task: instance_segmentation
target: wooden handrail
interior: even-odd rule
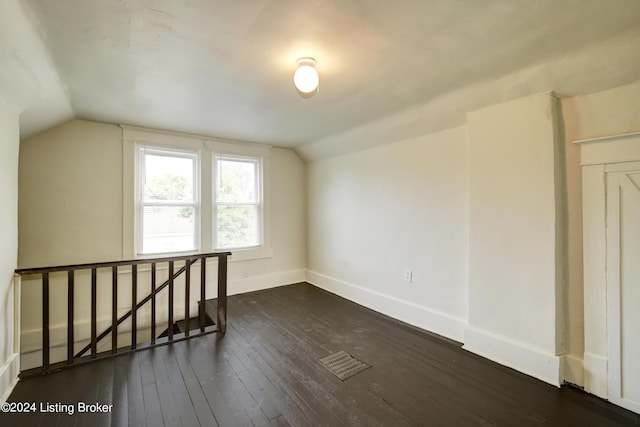
[[[224,256],[231,256],[232,252],[212,252],[214,253],[192,254],[169,257],[137,259],[129,260],[105,262],[77,264],[60,266],[41,267],[31,268],[16,269],[15,273],[19,275],[39,274],[53,272],[81,270],[95,268],[115,267],[134,265],[169,262],[174,261],[197,260],[201,258],[212,258]]]
[[[137,350],[137,311],[145,304],[151,301],[151,342],[143,348],[148,348],[214,332],[224,336],[226,329],[227,283],[227,258],[232,252],[216,252],[201,254],[187,254],[179,256],[153,258],[32,268],[17,269],[15,273],[22,276],[38,274],[42,275],[42,368],[31,370],[37,373],[48,372],[74,364],[75,359],[80,360],[87,351],[91,350],[90,359],[99,359]],[[55,367],[51,367],[50,360],[49,300],[50,294],[50,272],[68,272],[67,343],[67,363],[57,363]],[[185,324],[189,327],[190,268],[199,260],[201,261],[201,271],[199,319],[200,332],[191,336],[187,330],[183,336],[174,340],[173,327],[174,315],[173,298],[175,279],[186,271],[185,284]],[[73,356],[74,338],[74,297],[76,286],[74,276],[76,270],[91,270],[91,332],[90,343]],[[112,268],[112,297],[111,308],[112,318],[111,325],[104,331],[98,335],[96,330],[97,322],[97,269]],[[218,258],[218,291],[217,326],[215,330],[206,330],[205,317],[206,261],[209,258]],[[131,310],[117,319],[118,267],[131,266],[131,293],[132,305]],[[168,342],[156,343],[155,325],[156,317],[156,295],[167,287],[169,288],[168,303]],[[137,290],[138,267],[142,264],[151,264],[151,292],[138,303],[137,299]],[[128,318],[132,319],[131,346],[125,350],[119,349],[117,343],[117,327]],[[156,263],[168,263],[169,277],[161,285],[156,287]],[[112,336],[112,351],[98,354],[97,343],[109,335]],[[184,265],[174,272],[174,263],[184,261]]]

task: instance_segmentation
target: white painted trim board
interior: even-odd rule
[[[466,319],[457,318],[408,301],[387,295],[307,269],[307,282],[313,285],[363,306],[409,324],[459,342],[463,342]]]
[[[0,369],[0,404],[6,402],[11,393],[18,382],[18,375],[20,371],[20,357],[19,353],[13,353]]]
[[[514,340],[469,326],[465,330],[464,349],[498,363],[511,368],[558,387],[560,386],[560,376],[561,358],[555,355],[539,349],[532,348]]]

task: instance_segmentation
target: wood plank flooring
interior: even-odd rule
[[[212,335],[20,381],[10,398],[9,402],[35,402],[39,409],[35,413],[19,414],[0,413],[0,426],[396,426],[599,426],[640,425],[640,416],[570,387],[556,388],[462,350],[460,345],[405,325],[305,283],[229,297],[229,318],[227,334],[222,340]],[[341,349],[372,366],[343,382],[316,361]],[[76,409],[78,402],[112,404],[111,413],[41,413],[38,406],[48,403],[71,404]]]

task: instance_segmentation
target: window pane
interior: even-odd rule
[[[246,203],[254,203],[258,201],[258,195],[256,178],[257,172],[257,161],[252,159],[248,160],[236,159],[231,159],[216,157],[217,181],[216,198],[217,202]]]
[[[254,205],[245,205],[241,206],[217,206],[217,240],[216,249],[248,247],[259,245],[258,218],[258,207]]]
[[[144,200],[148,201],[153,200],[188,201],[194,201],[194,187],[193,182],[194,162],[194,158],[174,157],[161,155],[145,154]]]
[[[186,251],[197,249],[195,242],[195,233],[194,214],[193,207],[161,206],[145,206],[143,209],[143,253],[156,253]]]

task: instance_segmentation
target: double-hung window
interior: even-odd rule
[[[160,148],[145,146],[138,146],[137,239],[137,254],[157,254],[171,252],[183,252],[200,250],[200,212],[198,184],[199,180],[198,153],[191,151]]]
[[[263,210],[261,176],[261,158],[257,157],[222,154],[214,154],[214,194],[213,199],[214,245],[215,249],[232,249],[257,247],[262,244],[262,214]]]
[[[144,257],[148,256],[199,252],[232,251],[235,261],[271,257],[269,221],[269,181],[270,147],[248,143],[220,141],[198,136],[123,126],[124,155],[123,250],[124,256]]]

